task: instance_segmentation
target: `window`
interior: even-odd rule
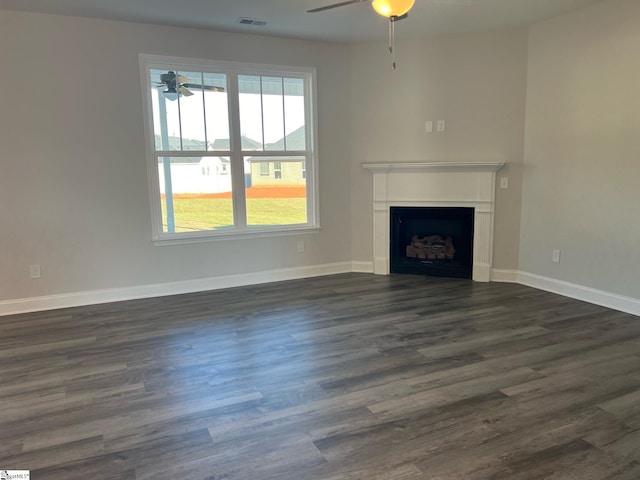
[[[317,163],[315,155],[313,97],[315,73],[312,69],[243,64],[140,55],[144,91],[147,95],[145,106],[148,136],[150,193],[152,205],[153,239],[158,242],[191,241],[210,238],[252,234],[267,235],[317,227],[317,205],[314,169]]]

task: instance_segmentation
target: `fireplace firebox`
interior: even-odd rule
[[[474,208],[460,207],[390,207],[390,273],[399,273],[472,279],[473,270],[473,252]]]

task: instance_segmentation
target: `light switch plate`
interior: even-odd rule
[[[433,133],[433,121],[426,121],[425,124],[425,133]]]
[[[34,265],[30,265],[30,278],[35,279],[41,278],[41,268],[39,264],[32,264]]]

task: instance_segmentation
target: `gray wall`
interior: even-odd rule
[[[0,229],[0,300],[15,299],[188,280],[234,274],[350,261],[349,190],[349,53],[344,45],[212,32],[201,30],[35,14],[0,11],[0,63],[5,87],[0,118]],[[152,245],[138,59],[139,53],[316,67],[318,75],[321,231],[317,234],[158,247]],[[32,280],[29,276],[29,264],[42,264],[42,279]],[[305,240],[305,252],[299,255],[295,248],[299,239]]]
[[[636,0],[610,0],[572,14],[536,25],[530,30],[523,203],[520,260],[520,271],[640,299],[640,102],[640,3]],[[551,263],[552,249],[562,250],[561,263]]]
[[[517,270],[520,224],[521,173],[523,153],[526,87],[527,29],[491,33],[447,36],[397,42],[397,69],[393,71],[385,43],[369,43],[354,45],[351,50],[352,78],[351,108],[352,114],[351,172],[352,180],[352,246],[354,261],[370,261],[372,257],[372,177],[360,165],[365,162],[384,162],[503,161],[508,163],[498,174],[509,177],[509,189],[496,191],[494,268]],[[446,132],[426,134],[424,130],[425,120],[446,120]]]

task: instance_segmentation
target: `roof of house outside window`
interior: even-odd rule
[[[306,149],[305,127],[301,126],[278,141],[267,145],[265,150],[296,151],[302,151]]]
[[[262,143],[252,139],[243,135],[241,138],[242,146],[243,150],[262,150]],[[213,142],[212,149],[215,150],[230,150],[230,139],[217,139]]]

